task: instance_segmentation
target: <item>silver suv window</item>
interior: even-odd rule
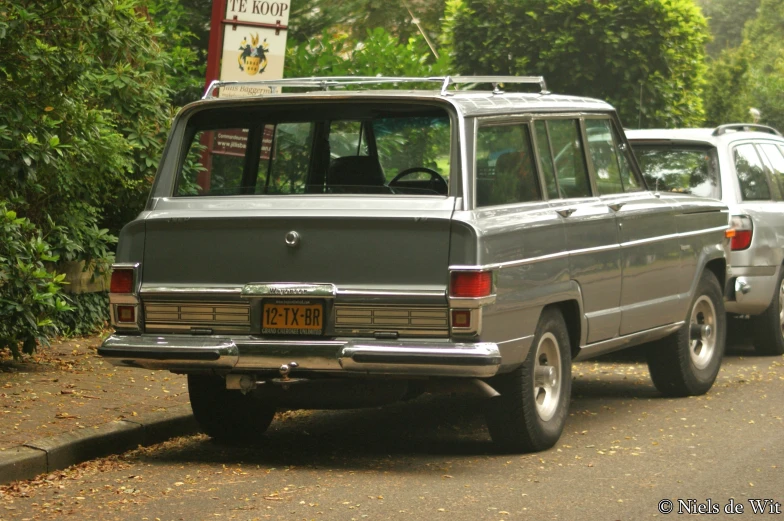
[[[716,149],[712,147],[706,147],[675,145],[634,145],[634,151],[649,189],[664,192],[686,193],[704,197],[720,198],[721,194],[720,187],[718,163]]]
[[[764,143],[759,146],[771,174],[771,178],[778,200],[781,200],[781,196],[784,195],[784,154],[782,154],[781,148],[772,143]]]
[[[771,192],[770,188],[762,161],[753,144],[749,143],[736,146],[733,150],[733,159],[737,176],[740,186],[742,197],[745,200],[771,200]]]

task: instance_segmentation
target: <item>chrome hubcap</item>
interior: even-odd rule
[[[779,296],[779,311],[781,331],[782,335],[784,335],[784,280],[783,280],[780,287]]]
[[[562,379],[561,364],[561,357],[558,342],[554,335],[548,332],[543,335],[536,348],[535,364],[533,370],[533,377],[534,395],[537,413],[543,421],[548,421],[555,415],[560,400]]]
[[[708,366],[713,358],[716,346],[716,312],[713,303],[707,296],[703,295],[696,301],[692,311],[690,322],[690,352],[691,360],[695,367],[699,369],[703,369]]]

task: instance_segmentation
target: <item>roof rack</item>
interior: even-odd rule
[[[539,85],[541,94],[549,94],[544,78],[540,76],[455,76],[433,77],[396,77],[374,76],[337,76],[330,77],[291,78],[287,79],[250,81],[222,81],[216,80],[210,83],[202,99],[211,99],[217,97],[214,90],[224,87],[239,87],[262,88],[267,87],[275,91],[281,87],[308,88],[323,90],[353,86],[388,84],[417,83],[433,83],[441,85],[441,96],[449,95],[448,88],[452,85],[467,85],[485,83],[493,84],[493,94],[500,94],[504,93],[498,86],[504,84],[532,84]]]
[[[763,125],[746,123],[739,123],[737,124],[727,124],[718,126],[713,132],[712,135],[717,136],[723,135],[729,131],[757,131],[782,136],[782,135],[779,131],[772,127]]]

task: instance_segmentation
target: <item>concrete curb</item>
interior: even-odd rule
[[[189,435],[199,432],[198,426],[193,416],[189,405],[183,405],[161,412],[155,412],[138,419],[115,421],[94,427],[36,440],[0,452],[0,485],[19,480],[30,479],[40,474],[62,469],[88,460],[122,453],[140,446],[152,445],[174,437]]]

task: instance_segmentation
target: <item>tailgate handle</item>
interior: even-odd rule
[[[556,210],[557,213],[563,217],[568,217],[573,214],[576,210],[576,208],[566,208],[562,209]]]
[[[616,203],[608,204],[608,207],[614,211],[615,212],[617,212],[626,204],[622,202],[618,202],[620,203]]]

